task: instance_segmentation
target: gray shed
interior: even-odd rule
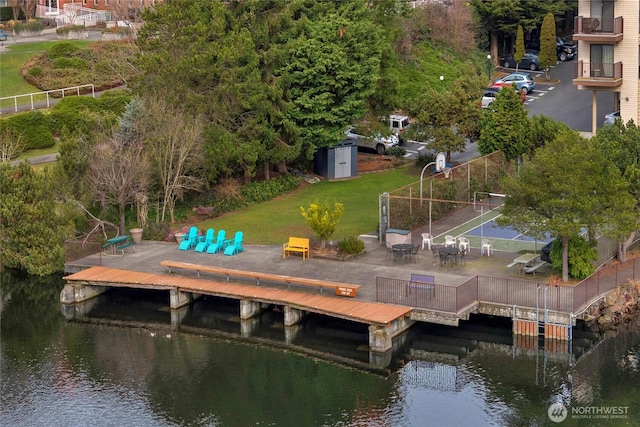
[[[314,155],[314,172],[318,175],[322,176],[330,180],[333,179],[347,178],[357,176],[357,155],[358,149],[356,140],[346,140],[332,147],[326,147],[318,149]]]

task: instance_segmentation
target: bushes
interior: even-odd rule
[[[62,68],[89,69],[91,65],[85,60],[81,58],[74,58],[60,57],[53,60],[52,64],[53,68]],[[29,74],[33,75],[32,73]]]
[[[71,57],[81,50],[79,47],[72,43],[68,42],[61,42],[55,44],[47,50],[46,55],[49,59],[53,60],[57,58],[66,57]]]
[[[338,244],[340,251],[349,254],[358,254],[362,253],[365,249],[365,245],[363,241],[354,236],[350,236],[338,242]]]
[[[597,260],[597,251],[595,247],[595,242],[591,242],[585,241],[581,236],[574,236],[569,238],[568,247],[568,276],[573,279],[582,280],[593,274],[595,268],[592,262]],[[556,239],[552,244],[550,256],[554,270],[562,271],[562,244],[560,239]]]
[[[70,26],[60,27],[56,29],[56,34],[61,35],[66,35],[70,32],[75,31],[79,32],[82,31],[87,31],[87,29],[85,26],[77,25],[72,25],[74,26]]]
[[[13,28],[16,34],[27,33],[38,33],[42,31],[44,27],[39,21],[31,21],[27,23],[16,22]]]
[[[55,143],[51,129],[51,124],[49,118],[44,114],[38,111],[32,111],[24,113],[18,113],[10,116],[2,121],[2,127],[6,126],[8,130],[15,138],[19,138],[26,149],[39,149],[52,147]]]

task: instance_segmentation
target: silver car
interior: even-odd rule
[[[605,119],[603,125],[605,126],[609,126],[614,124],[616,120],[620,118],[620,110],[613,112],[605,115]]]
[[[379,133],[374,136],[366,136],[355,133],[353,127],[349,127],[345,133],[347,139],[353,140],[357,140],[357,146],[375,150],[377,153],[382,155],[386,153],[387,149],[394,147],[399,145],[398,135],[392,134],[388,136],[384,136]]]

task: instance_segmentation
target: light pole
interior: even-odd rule
[[[423,177],[424,173],[428,167],[436,164],[438,162],[431,162],[424,166],[424,167],[421,172],[420,179],[420,197],[421,207],[422,205],[423,181]],[[432,204],[432,178],[430,181],[430,190],[429,211],[429,234],[431,234],[431,226]]]

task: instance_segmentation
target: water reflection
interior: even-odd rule
[[[550,403],[560,401],[567,405],[629,405],[631,421],[640,419],[639,365],[640,341],[637,329],[604,336],[576,329],[572,347],[512,337],[509,323],[489,318],[473,319],[459,328],[419,324],[403,335],[386,361],[372,360],[367,348],[367,327],[312,315],[295,329],[283,328],[282,313],[271,309],[252,321],[240,321],[236,305],[214,298],[201,299],[191,307],[175,311],[167,309],[167,294],[113,292],[79,306],[60,306],[57,302],[60,283],[11,278],[11,282],[2,281],[1,364],[2,383],[0,425],[230,425],[354,426],[493,425],[551,425],[546,411]],[[580,425],[577,420],[568,420],[562,425]]]

